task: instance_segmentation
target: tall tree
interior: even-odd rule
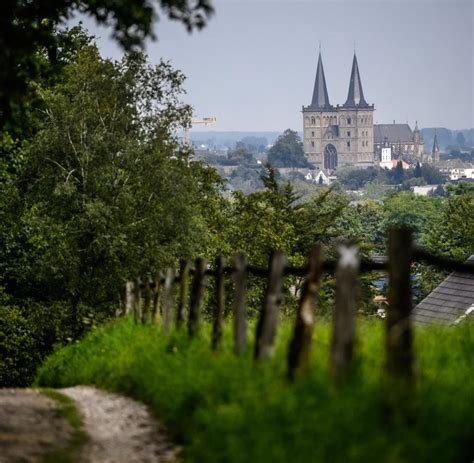
[[[278,137],[273,146],[269,149],[267,158],[269,163],[276,167],[308,167],[309,164],[304,154],[303,144],[297,132],[290,129],[286,129],[283,134]]]
[[[417,178],[421,178],[422,176],[422,171],[421,166],[419,162],[417,162],[417,163],[414,170],[414,177]]]
[[[464,134],[462,132],[458,132],[456,136],[456,141],[459,147],[461,148],[465,146],[466,142]]]
[[[166,265],[175,264],[178,258],[194,256],[205,244],[207,232],[206,218],[213,207],[210,202],[218,196],[216,188],[220,181],[214,171],[196,162],[189,162],[187,149],[177,143],[172,134],[190,115],[190,107],[179,102],[184,76],[166,63],[150,67],[142,54],[132,54],[118,63],[102,59],[94,46],[88,46],[79,52],[76,62],[66,65],[63,81],[53,87],[38,90],[45,102],[41,125],[31,144],[24,150],[25,160],[16,189],[9,204],[18,226],[2,233],[2,284],[15,295],[51,300],[69,300],[76,309],[81,302],[95,307],[116,302],[124,278],[144,274]]]

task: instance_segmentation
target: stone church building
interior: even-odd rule
[[[303,118],[303,139],[305,156],[317,167],[332,170],[347,165],[362,167],[367,167],[379,164],[381,157],[381,147],[384,141],[388,140],[393,147],[391,152],[401,157],[413,157],[421,159],[423,152],[423,141],[417,126],[413,133],[407,124],[374,125],[373,115],[375,106],[365,101],[356,54],[354,53],[347,100],[343,105],[330,105],[321,54],[319,53],[316,76],[311,104],[302,108]]]

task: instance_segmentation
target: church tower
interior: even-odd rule
[[[341,144],[341,163],[362,166],[369,166],[374,164],[374,149],[373,116],[374,106],[367,103],[364,96],[357,58],[354,52],[350,81],[347,99],[340,111],[340,130],[343,141]]]
[[[432,153],[432,160],[433,164],[439,163],[440,159],[440,151],[437,138],[437,134],[435,131],[435,135],[433,143]]]
[[[413,130],[414,151],[415,157],[416,157],[421,161],[423,161],[424,145],[423,137],[422,136],[420,131],[418,127],[417,121],[416,120],[414,131]]]
[[[356,55],[354,55],[347,99],[344,105],[335,107],[330,104],[329,100],[321,54],[319,54],[312,100],[310,105],[302,108],[304,125],[304,150],[308,160],[318,167],[333,170],[343,165],[370,166],[375,164],[374,153],[373,118],[374,106],[367,103],[364,96],[360,74]]]
[[[316,74],[311,105],[302,108],[304,123],[304,150],[308,160],[320,168],[334,169],[338,166],[337,157],[337,149],[332,145],[332,149],[327,147],[332,140],[337,140],[338,135],[337,124],[337,110],[330,104],[328,94],[321,53],[319,52]],[[325,164],[323,157],[325,151],[330,153]]]

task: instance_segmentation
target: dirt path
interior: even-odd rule
[[[18,462],[27,463],[41,461],[41,457],[53,451],[67,446],[72,430],[70,425],[60,412],[59,404],[36,391],[27,389],[0,389],[0,463]]]
[[[150,414],[144,405],[124,397],[85,386],[79,386],[59,391],[74,400],[83,416],[86,431],[89,436],[90,440],[83,450],[82,457],[84,462],[99,463],[171,462],[175,460],[177,449],[168,438],[164,429]]]
[[[144,405],[127,398],[95,389],[87,385],[58,390],[73,400],[84,422],[84,429],[90,439],[81,450],[80,463],[151,463],[174,462],[179,449],[171,443],[164,429],[150,414]],[[25,389],[0,389],[0,463],[39,463],[47,454],[67,447],[74,430],[61,413],[61,404],[33,390]]]

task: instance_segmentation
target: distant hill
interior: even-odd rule
[[[456,137],[459,132],[463,133],[466,142],[466,146],[470,147],[474,146],[474,128],[461,130],[453,130],[437,127],[439,128],[426,128],[420,129],[424,139],[425,151],[430,152],[432,148],[435,133],[436,131],[439,145],[442,152],[446,147],[456,145]]]
[[[236,143],[246,138],[252,138],[265,139],[267,144],[273,144],[276,139],[282,132],[269,132],[259,132],[231,131],[227,132],[211,131],[205,131],[193,132],[191,129],[190,134],[190,139],[195,145],[204,144],[209,146],[234,148]]]

